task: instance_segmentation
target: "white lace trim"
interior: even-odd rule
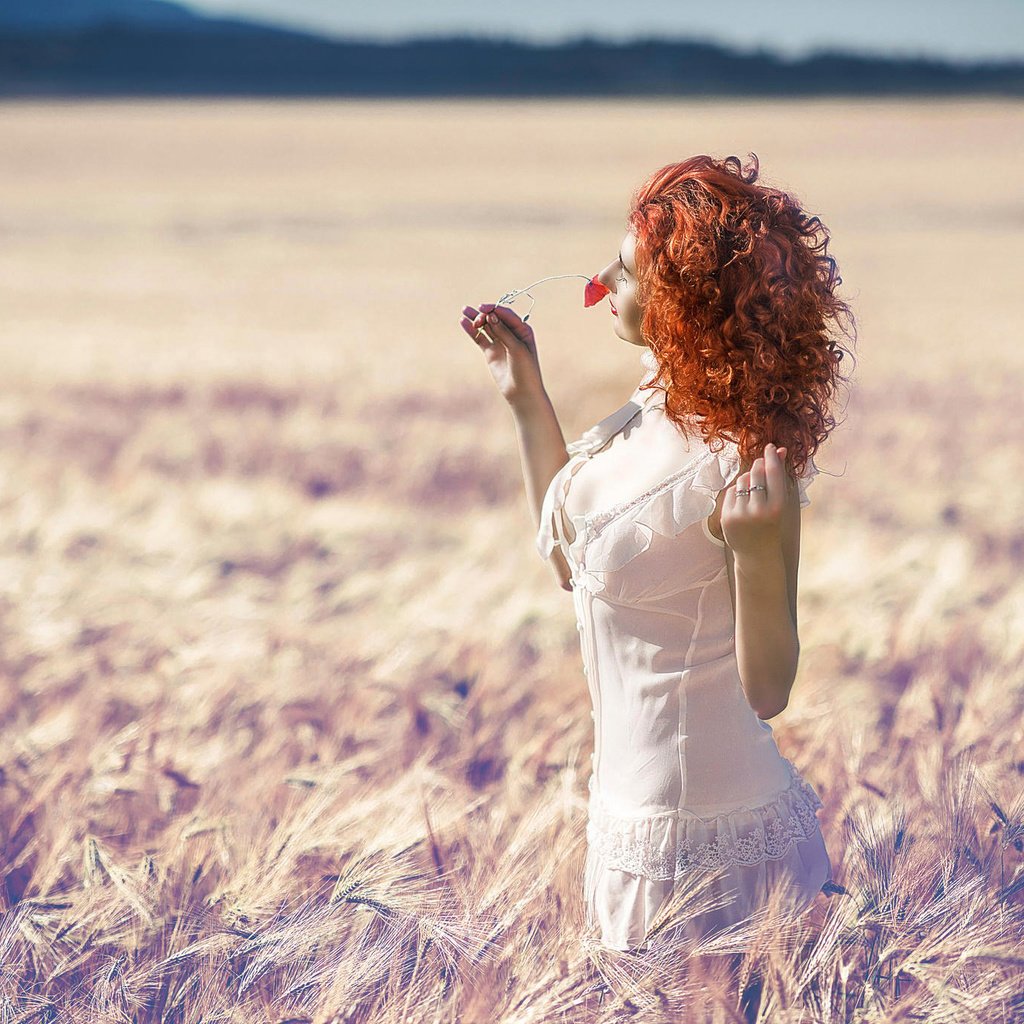
[[[663,491],[667,491],[691,474],[695,473],[705,461],[712,457],[712,453],[706,452],[700,454],[683,468],[641,493],[604,510],[585,516],[586,521],[595,532],[601,530],[607,523],[635,505],[639,505]]]
[[[819,828],[815,812],[823,805],[815,790],[802,778],[789,760],[784,758],[791,774],[791,783],[781,794],[764,804],[751,808],[739,808],[707,820],[682,809],[644,818],[616,817],[603,809],[592,795],[587,829],[588,842],[606,866],[654,879],[678,878],[696,868],[713,868],[732,864],[751,865],[784,856],[796,842],[811,838]]]
[[[717,495],[738,472],[740,463],[735,444],[728,441],[718,452],[706,447],[685,466],[643,492],[612,507],[583,515],[585,541],[582,555],[587,562],[574,568],[573,582],[596,595],[605,591],[605,576],[618,571],[649,548],[655,533],[671,539],[708,516],[715,510]],[[810,503],[805,491],[819,471],[811,459],[803,475],[797,479],[800,506],[804,507]]]

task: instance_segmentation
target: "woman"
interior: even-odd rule
[[[657,911],[687,881],[710,868],[720,905],[691,916],[685,929],[702,937],[737,922],[776,899],[803,911],[831,876],[831,865],[817,821],[818,795],[779,751],[767,721],[786,708],[798,663],[797,599],[800,517],[816,467],[811,458],[836,423],[831,413],[844,351],[828,330],[849,308],[833,294],[840,281],[822,222],[803,213],[790,195],[757,183],[758,164],[701,155],[657,170],[633,195],[619,253],[594,280],[608,290],[615,334],[640,349],[644,373],[628,402],[567,446],[542,382],[533,330],[506,306],[465,307],[461,324],[482,349],[494,380],[513,410],[529,502],[538,526],[537,547],[573,598],[595,721],[585,891],[587,922],[609,949],[642,950]]]

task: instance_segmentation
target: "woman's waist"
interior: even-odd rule
[[[651,815],[684,811],[701,816],[773,798],[790,782],[788,763],[778,750],[772,730],[746,707],[746,713],[709,723],[682,721],[678,729],[668,722],[641,731],[640,721],[624,721],[620,716],[595,722],[595,749],[601,752],[595,762],[595,785],[610,813]]]
[[[731,773],[725,785],[724,772],[711,772],[709,778],[717,776],[719,783],[697,789],[684,783],[677,792],[675,800],[647,799],[643,785],[624,785],[622,776],[614,777],[603,783],[596,772],[592,772],[588,781],[590,817],[600,824],[622,826],[628,825],[663,826],[670,822],[688,823],[720,821],[737,814],[769,810],[781,800],[800,796],[807,802],[818,804],[817,796],[791,761],[776,750],[755,774]]]
[[[740,680],[734,635],[693,636],[691,622],[681,619],[677,629],[670,617],[664,617],[662,626],[656,631],[615,631],[603,625],[594,637],[592,646],[597,669],[601,670],[612,680],[618,680],[625,684],[651,676],[662,678],[675,677],[683,686],[699,686],[704,684]],[[592,635],[586,624],[578,621],[577,627],[585,638]]]
[[[746,696],[734,650],[710,661],[680,666],[669,654],[639,659],[634,650],[603,653],[584,643],[584,672],[592,689],[599,695],[601,726],[635,733],[646,722],[660,730],[664,716],[678,713],[684,731],[707,733],[732,729],[743,737],[763,732],[771,735],[771,727],[754,713]]]

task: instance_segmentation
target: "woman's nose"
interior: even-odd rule
[[[599,273],[597,277],[598,281],[607,287],[610,291],[614,292],[614,264],[610,264]]]

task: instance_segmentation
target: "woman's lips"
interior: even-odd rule
[[[613,304],[609,303],[612,313],[617,316],[617,311]]]

